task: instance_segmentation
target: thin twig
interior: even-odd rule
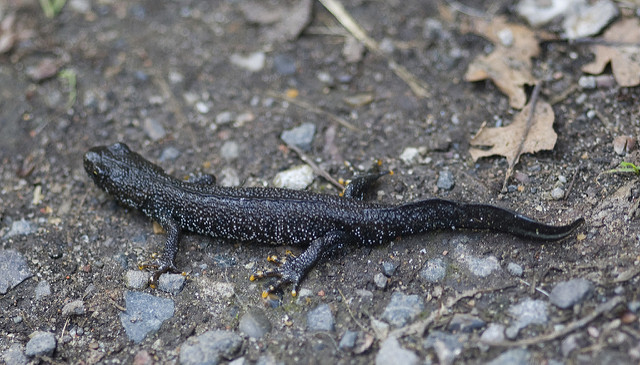
[[[382,52],[377,42],[369,36],[366,32],[350,15],[339,1],[335,0],[319,0],[322,5],[341,23],[348,32],[361,42],[371,51],[387,60],[389,68],[409,86],[415,95],[421,98],[426,98],[432,96],[428,90],[428,86],[416,77],[404,67],[398,64],[387,54]]]
[[[565,193],[564,192],[563,200],[566,200],[571,192],[575,182],[577,175],[578,175],[581,168],[582,163],[580,163],[573,175],[572,179]]]
[[[487,342],[483,342],[491,346],[508,347],[515,347],[532,345],[550,341],[557,339],[585,326],[604,313],[612,311],[617,305],[623,302],[625,298],[621,296],[617,296],[595,308],[593,312],[579,320],[572,322],[561,329],[561,330],[538,336],[517,341]]]
[[[521,155],[532,125],[534,116],[541,87],[538,82],[533,89],[531,98],[530,103],[531,107],[527,118],[526,127],[521,139],[518,145],[518,148],[514,159],[511,163],[507,170],[503,183],[502,189],[502,193],[507,193],[507,183],[513,172],[514,167],[518,163],[520,155]]]
[[[538,287],[534,287],[535,289],[537,291],[548,297],[549,297],[550,294],[546,291]],[[520,282],[530,287],[533,287],[531,284],[524,280],[520,278],[517,278]]]
[[[295,152],[296,152],[302,161],[306,163],[313,169],[315,173],[321,176],[335,186],[341,191],[344,189],[344,186],[335,179],[327,172],[321,168],[308,156],[298,147],[294,145],[290,144],[285,141],[286,146]]]
[[[363,332],[368,333],[369,331],[361,322],[356,319],[350,307],[347,303],[347,299],[346,298],[342,292],[338,287],[338,291],[342,298],[342,302],[345,306],[346,307],[349,314],[355,323],[360,327]]]
[[[267,91],[266,95],[271,97],[275,97],[296,105],[314,113],[323,115],[327,116],[339,124],[353,131],[359,131],[356,127],[344,119],[336,115],[312,105],[304,101],[297,99],[291,98],[285,95],[273,92]]]

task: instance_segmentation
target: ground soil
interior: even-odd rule
[[[346,328],[371,333],[371,318],[379,318],[394,291],[425,297],[425,316],[462,290],[499,287],[463,300],[427,328],[443,329],[452,314],[473,312],[487,322],[509,323],[504,309],[523,298],[546,299],[545,295],[506,274],[482,278],[457,274],[436,285],[423,281],[417,274],[430,257],[453,251],[459,235],[467,236],[475,256],[495,255],[502,267],[514,260],[524,268],[523,281],[548,292],[559,281],[582,277],[596,283],[593,295],[572,310],[551,309],[552,322],[520,335],[526,337],[555,331],[554,324],[581,319],[597,304],[621,294],[625,304],[578,329],[584,346],[566,356],[559,350],[561,338],[528,347],[534,359],[575,361],[604,352],[632,361],[628,352],[640,342],[638,320],[628,323],[615,322],[639,296],[638,277],[616,282],[619,274],[639,266],[638,176],[604,173],[624,159],[613,151],[613,139],[619,135],[640,136],[639,88],[608,87],[582,90],[577,85],[581,66],[594,58],[586,45],[545,42],[532,70],[543,83],[540,97],[548,101],[573,88],[554,108],[557,143],[555,149],[521,157],[509,192],[500,192],[508,164],[500,157],[471,161],[468,142],[483,124],[508,123],[516,112],[492,82],[467,83],[462,79],[470,60],[491,48],[491,43],[478,36],[458,31],[463,14],[444,17],[445,1],[345,1],[345,7],[374,40],[388,39],[396,46],[391,56],[427,85],[432,97],[420,98],[392,72],[385,57],[365,51],[358,62],[348,63],[342,53],[346,31],[322,5],[314,2],[311,22],[299,36],[289,40],[265,39],[271,25],[250,23],[237,1],[92,1],[88,10],[68,4],[57,17],[48,20],[37,5],[19,1],[10,4],[22,27],[34,33],[0,56],[0,228],[5,234],[13,222],[25,218],[38,227],[35,233],[2,241],[2,247],[23,253],[35,275],[0,298],[0,353],[13,342],[26,343],[33,330],[48,330],[60,336],[66,327],[84,328],[84,335],[57,346],[54,363],[113,362],[129,363],[143,349],[159,362],[175,362],[179,347],[189,336],[213,329],[237,331],[238,315],[253,307],[263,307],[275,328],[264,338],[245,342],[241,355],[252,362],[267,352],[282,362],[372,363],[380,345],[377,339],[362,354],[335,348]],[[233,283],[236,295],[223,301],[202,296],[192,280],[175,296],[145,288],[150,293],[174,299],[177,313],[160,330],[137,345],[128,339],[118,319],[125,289],[124,271],[161,249],[163,239],[141,213],[121,208],[91,182],[82,167],[82,156],[91,146],[123,142],[176,176],[233,170],[244,185],[270,185],[276,173],[302,163],[298,155],[284,145],[280,133],[306,122],[315,124],[316,133],[308,155],[333,177],[347,179],[365,171],[379,158],[396,173],[380,181],[378,199],[391,204],[433,197],[501,205],[551,224],[563,224],[582,216],[588,222],[572,237],[558,244],[540,244],[497,233],[469,232],[436,232],[375,247],[350,247],[313,270],[301,286],[314,293],[301,303],[285,295],[279,308],[266,307],[260,295],[263,283],[251,283],[247,279],[253,268],[266,266],[265,257],[284,248],[221,241],[190,234],[183,239],[176,264],[187,272],[197,272],[206,263],[210,280]],[[69,86],[60,77],[34,81],[27,72],[49,57],[77,75],[77,100],[68,108]],[[335,332],[313,334],[305,329],[306,313],[320,303],[329,303],[336,320]],[[489,361],[506,350],[500,346],[481,351],[476,345],[480,332],[473,333],[458,361],[472,363]],[[255,73],[230,63],[230,55],[264,52],[267,63]],[[346,129],[329,116],[276,97],[293,88],[308,105],[348,120],[357,130]],[[383,260],[400,264],[385,290],[376,289],[373,279]],[[433,350],[422,348],[422,333],[403,337],[400,344],[430,361],[438,361]],[[68,320],[59,314],[65,302],[84,298],[88,313]],[[512,15],[512,3],[504,1],[476,7],[480,11],[493,11],[524,23]],[[50,282],[54,295],[36,304],[33,289],[41,279]],[[419,162],[407,164],[398,158],[407,147],[427,147]],[[450,191],[436,188],[436,179],[445,169],[453,172],[455,185]],[[337,195],[338,190],[318,176],[308,190]],[[231,140],[239,146],[239,156],[228,161],[220,156],[221,147]],[[365,93],[373,96],[373,102],[352,107],[343,98]],[[158,161],[167,146],[182,152],[175,160]],[[275,67],[292,59],[296,70],[290,74]],[[567,193],[563,199],[553,200],[550,192],[559,185]],[[236,120],[216,124],[216,117],[227,110]],[[438,20],[436,31],[424,32],[426,19]],[[148,124],[163,126],[165,131],[157,140]],[[373,300],[359,300],[361,289],[373,292]],[[96,343],[102,356],[89,357]],[[334,79],[328,83],[318,78],[319,72]],[[44,198],[33,202],[37,186]],[[210,110],[196,109],[197,100]]]

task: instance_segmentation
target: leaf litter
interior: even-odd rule
[[[597,44],[592,47],[595,57],[594,61],[582,67],[582,71],[592,74],[599,74],[603,72],[607,64],[611,63],[612,72],[616,81],[620,86],[627,87],[636,86],[640,84],[640,20],[637,18],[629,18],[621,20],[614,24],[604,33],[602,38],[606,44]]]
[[[534,32],[524,26],[512,23],[508,23],[505,17],[497,16],[491,22],[481,19],[472,21],[471,27],[473,32],[481,35],[493,42],[495,46],[494,50],[488,55],[479,56],[470,64],[464,77],[466,81],[476,81],[491,79],[501,91],[508,96],[510,106],[517,109],[522,109],[526,102],[525,85],[535,85],[537,80],[532,73],[532,58],[539,54],[540,48]]]

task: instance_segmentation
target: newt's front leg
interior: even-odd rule
[[[292,296],[296,296],[299,285],[302,280],[306,275],[317,263],[321,259],[332,253],[336,249],[340,248],[349,240],[349,236],[343,232],[339,231],[334,231],[328,233],[324,236],[312,241],[308,248],[299,256],[286,261],[282,265],[275,269],[264,271],[259,271],[250,276],[250,280],[254,280],[267,277],[276,277],[280,278],[263,293],[263,298],[275,291],[283,285],[291,283],[293,287],[291,292]]]
[[[180,229],[178,223],[174,220],[170,218],[161,219],[159,223],[164,228],[167,233],[167,238],[162,256],[159,261],[158,267],[154,272],[149,285],[153,288],[157,287],[158,281],[160,276],[165,273],[170,272],[176,273],[180,271],[175,267],[175,259],[178,249],[180,234]]]

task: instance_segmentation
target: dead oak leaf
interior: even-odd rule
[[[531,104],[529,104],[515,116],[514,121],[509,125],[504,127],[490,128],[483,128],[475,135],[469,143],[473,146],[469,151],[474,161],[476,161],[480,158],[495,155],[500,155],[506,157],[509,166],[514,166],[518,162],[519,158],[522,153],[534,153],[541,150],[550,150],[554,148],[557,139],[557,135],[553,129],[554,115],[551,105],[543,101],[537,101],[536,107],[530,127],[527,134],[527,123],[531,109]],[[478,147],[489,147],[489,149],[483,149]]]
[[[608,63],[611,62],[612,69],[615,80],[620,86],[627,87],[636,86],[640,84],[640,19],[636,18],[628,18],[620,21],[611,26],[603,35],[604,40],[611,43],[613,45],[596,45],[592,47],[595,54],[595,60],[591,63],[587,64],[582,67],[582,71],[592,74],[600,74]]]
[[[492,21],[476,20],[471,25],[473,32],[479,34],[492,41],[495,45],[493,52],[488,55],[480,55],[470,64],[464,77],[466,81],[478,81],[486,79],[491,79],[501,91],[509,97],[509,103],[511,107],[519,109],[523,108],[526,102],[526,95],[524,91],[524,84],[534,85],[538,82],[531,72],[532,64],[531,58],[538,55],[540,51],[539,45],[534,32],[524,26],[507,22],[504,17],[497,17]]]

